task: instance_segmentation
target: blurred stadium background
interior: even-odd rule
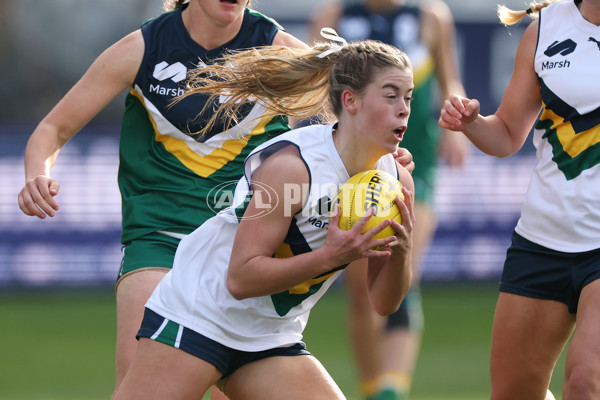
[[[0,317],[8,326],[0,336],[0,399],[109,398],[113,378],[114,310],[113,285],[120,260],[120,199],[116,180],[120,124],[124,94],[114,101],[64,148],[52,172],[62,185],[59,197],[61,209],[55,219],[38,220],[21,214],[16,197],[24,181],[23,156],[28,136],[41,119],[85,71],[98,54],[108,46],[162,11],[162,0],[21,0],[0,2],[0,90],[2,101],[0,112],[0,262]],[[415,399],[430,400],[447,398],[484,399],[488,393],[487,352],[497,281],[535,158],[529,141],[520,153],[502,161],[484,155],[473,148],[469,163],[459,171],[440,166],[436,200],[439,228],[427,254],[423,270],[425,311],[428,323],[423,351],[415,380]],[[495,111],[511,73],[515,50],[525,25],[507,28],[498,23],[495,13],[496,1],[447,0],[456,20],[460,69],[468,95],[481,100],[483,114]],[[306,339],[352,399],[354,395],[353,371],[346,344],[343,316],[344,300],[341,290],[335,290],[315,312]],[[307,41],[307,21],[325,0],[254,0],[255,8],[277,19],[290,32]],[[502,3],[518,9],[527,6],[525,0],[510,0]]]

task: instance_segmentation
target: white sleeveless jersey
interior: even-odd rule
[[[302,210],[294,216],[284,242],[273,257],[289,257],[319,248],[324,244],[329,222],[329,201],[334,198],[339,188],[349,177],[342,160],[336,150],[332,136],[333,125],[315,125],[288,132],[263,144],[250,154],[245,163],[245,175],[236,187],[233,205],[209,220],[181,241],[176,254],[173,268],[160,283],[148,301],[146,306],[164,317],[234,349],[245,351],[259,351],[300,342],[308,319],[309,311],[330,286],[345,266],[340,267],[288,290],[274,295],[237,300],[231,296],[226,287],[226,279],[229,260],[237,227],[250,196],[248,183],[256,169],[268,156],[289,145],[296,146],[309,171],[310,181],[308,198]],[[395,159],[389,154],[381,158],[376,167],[398,177]],[[295,188],[290,188],[290,196],[294,195]],[[269,200],[262,199],[263,203],[268,204]]]
[[[543,109],[534,129],[534,144],[537,150],[538,163],[532,175],[526,199],[515,231],[522,236],[545,247],[564,252],[580,252],[600,248],[600,78],[600,27],[593,25],[582,17],[573,1],[560,1],[543,9],[540,14],[538,42],[535,57],[535,69],[540,83]]]

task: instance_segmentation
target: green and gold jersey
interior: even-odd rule
[[[219,48],[206,50],[191,39],[182,23],[181,8],[153,19],[141,27],[145,43],[145,52],[139,71],[127,97],[121,136],[120,150],[119,185],[122,197],[123,230],[121,239],[124,243],[141,236],[158,230],[182,234],[188,234],[217,212],[219,207],[209,195],[212,189],[229,181],[237,181],[242,174],[244,160],[255,147],[289,129],[287,118],[280,116],[270,119],[260,118],[263,112],[261,107],[253,103],[243,105],[238,124],[226,129],[224,121],[216,125],[213,131],[201,138],[197,134],[213,109],[209,106],[204,114],[199,115],[209,97],[205,95],[195,95],[173,104],[173,99],[184,92],[185,79],[189,70],[209,64],[228,50],[241,49],[270,44],[281,27],[272,20],[249,9],[245,11],[243,24],[237,36]]]
[[[560,1],[552,4],[540,11],[538,40],[535,54],[534,65],[540,87],[540,92],[543,108],[535,127],[533,137],[538,163],[532,175],[516,232],[527,239],[550,249],[568,253],[589,251],[600,247],[600,98],[600,81],[597,77],[597,65],[600,60],[600,28],[582,17],[575,3],[571,1]]]

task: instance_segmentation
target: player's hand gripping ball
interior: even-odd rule
[[[340,214],[339,227],[343,230],[349,230],[370,208],[375,207],[375,211],[366,224],[363,233],[376,226],[387,219],[394,220],[401,224],[401,216],[400,211],[394,200],[397,195],[403,201],[404,197],[401,190],[402,186],[396,178],[388,173],[378,170],[368,170],[355,175],[343,184],[331,205],[340,204]],[[373,237],[373,239],[381,239],[395,235],[396,231],[390,225]]]

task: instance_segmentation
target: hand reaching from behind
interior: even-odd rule
[[[18,204],[23,213],[30,216],[36,216],[41,219],[45,219],[46,215],[53,217],[59,208],[58,204],[54,198],[59,193],[60,183],[48,176],[41,175],[27,181],[25,185],[21,190],[18,196]]]
[[[415,165],[412,154],[409,150],[405,148],[400,147],[393,153],[395,161],[403,167],[410,173],[412,174],[415,168]]]
[[[474,99],[470,99],[457,95],[453,95],[444,101],[439,117],[438,124],[441,128],[456,131],[463,131],[476,119],[479,114],[480,108],[480,104],[478,100]]]

